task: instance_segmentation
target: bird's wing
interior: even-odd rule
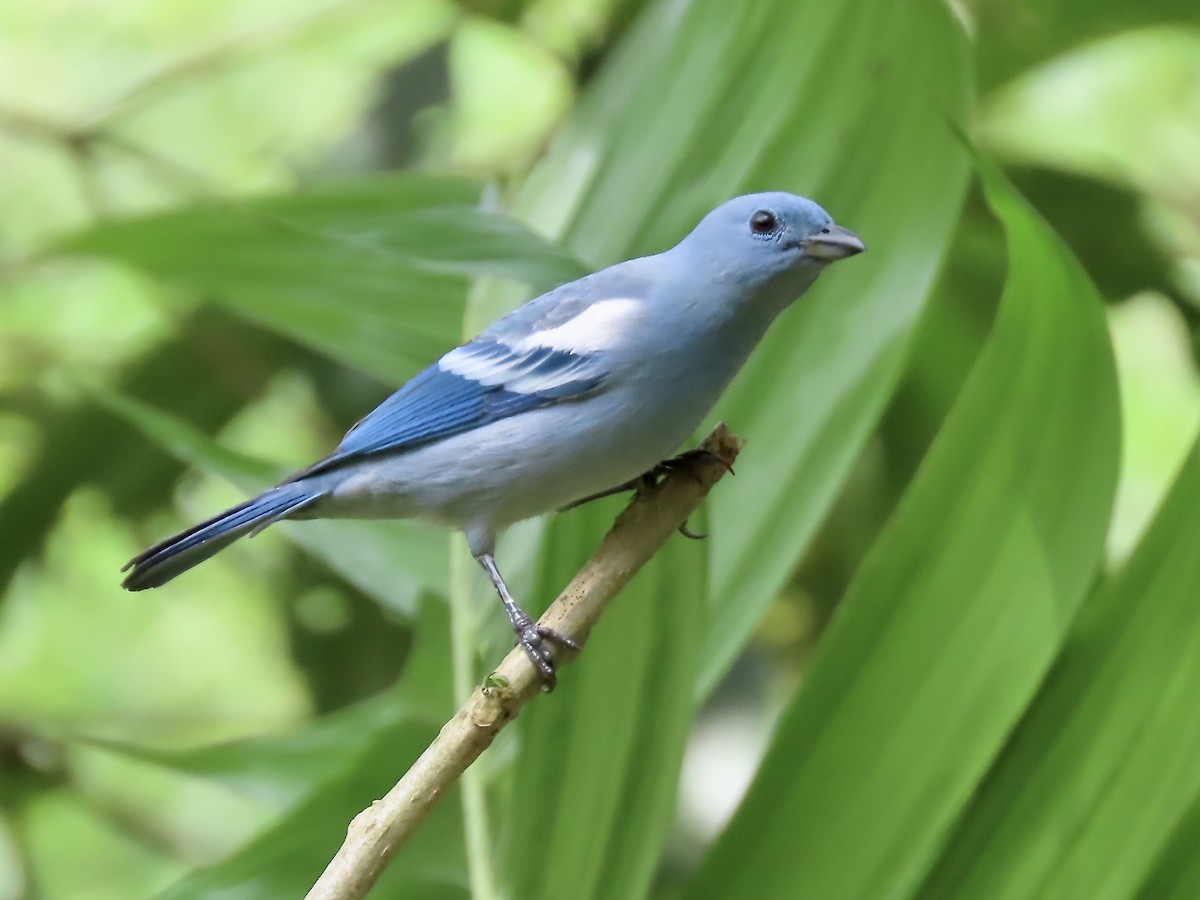
[[[584,304],[573,294],[565,305],[534,302],[501,320],[477,338],[447,353],[436,363],[416,376],[359,422],[347,434],[334,453],[293,477],[313,475],[371,454],[407,449],[461,433],[534,409],[576,399],[602,389],[609,372],[606,350],[636,315],[637,303],[625,298],[600,299]]]

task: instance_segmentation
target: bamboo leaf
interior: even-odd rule
[[[1107,900],[1133,897],[1189,806],[1200,801],[1200,719],[1195,714],[1195,698],[1200,691],[1200,606],[1195,601],[1200,575],[1200,556],[1195,549],[1200,527],[1200,445],[1196,446],[1144,541],[1123,571],[1103,584],[1081,612],[1046,683],[1002,753],[921,892],[921,898],[965,898],[1084,897]],[[1177,854],[1165,860],[1160,880],[1171,880],[1166,871],[1184,869]],[[1165,888],[1153,897],[1171,896]],[[1186,851],[1195,857],[1195,842]]]
[[[1194,850],[1200,843],[1200,799],[1196,799],[1174,831],[1158,859],[1155,867],[1136,896],[1138,900],[1189,900],[1200,894],[1200,856]]]
[[[490,274],[523,280],[543,289],[584,274],[578,263],[507,218],[478,209],[479,186],[464,179],[406,174],[363,178],[236,204],[209,204],[133,219],[108,221],[59,242],[59,251],[100,255],[126,262],[170,283],[210,297],[232,311],[392,382],[407,378],[458,341],[469,275]]]
[[[390,788],[407,762],[417,757],[451,711],[448,640],[448,614],[444,603],[423,603],[417,642],[396,688],[359,705],[328,716],[298,734],[256,739],[185,751],[114,748],[170,768],[213,780],[281,805],[281,816],[238,852],[217,864],[196,870],[171,887],[159,899],[235,897],[268,899],[303,895],[338,848],[351,818]],[[461,814],[454,798],[448,798],[434,813],[411,844],[395,859],[371,897],[466,898]]]
[[[780,322],[719,411],[749,442],[737,479],[714,492],[711,547],[671,546],[630,587],[592,638],[584,664],[567,676],[555,697],[522,717],[521,746],[502,857],[517,896],[626,897],[645,892],[674,814],[673,793],[695,696],[711,687],[735,657],[802,552],[891,391],[911,332],[952,229],[965,186],[966,157],[943,118],[961,114],[967,90],[961,38],[941,5],[873,3],[864,11],[837,4],[750,4],[735,18],[719,0],[650,5],[612,56],[515,202],[516,213],[596,265],[664,248],[680,238],[709,208],[737,193],[770,187],[814,195],[873,246],[870,254],[829,274],[821,287]],[[557,518],[544,541],[540,577],[524,580],[525,595],[551,597],[572,567],[569,551],[592,542],[610,516],[603,506]],[[468,318],[479,325],[520,300],[512,292],[492,291],[479,296]]]
[[[1086,276],[1048,228],[981,162],[989,199],[1008,234],[1010,270],[999,316],[988,344],[898,510],[858,572],[803,684],[786,710],[754,785],[691,885],[689,897],[797,896],[867,898],[911,896],[936,858],[942,838],[965,806],[1050,665],[1099,562],[1115,487],[1119,441],[1115,373],[1100,300]]]

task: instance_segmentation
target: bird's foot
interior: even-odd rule
[[[717,464],[726,469],[730,474],[734,474],[732,466],[719,454],[704,448],[694,448],[659,463],[648,475],[655,480],[660,476],[664,477],[674,472],[684,472],[694,479],[700,481],[698,469],[706,465]],[[678,529],[680,534],[691,540],[704,540],[708,534],[691,531],[686,521]]]
[[[609,496],[630,491],[641,491],[651,489],[657,485],[659,479],[677,471],[686,472],[692,477],[699,481],[697,469],[705,465],[718,464],[725,468],[730,474],[734,474],[732,466],[722,457],[714,452],[703,448],[694,448],[662,461],[646,472],[634,479],[606,490],[582,498],[559,508],[560,513]],[[697,539],[703,537],[687,530],[686,525],[679,530],[687,537]]]
[[[553,644],[578,652],[582,647],[573,639],[551,628],[539,625],[533,618],[518,608],[512,619],[513,628],[519,643],[542,676],[543,680],[542,690],[547,693],[553,691],[557,683],[553,650]]]
[[[695,448],[683,452],[674,457],[664,460],[654,467],[650,474],[656,477],[669,475],[674,472],[685,472],[695,479],[699,481],[698,469],[708,465],[714,464],[722,466],[730,475],[735,474],[731,464],[718,454],[705,448]]]
[[[516,603],[502,577],[491,552],[483,552],[476,557],[478,561],[490,577],[517,636],[518,642],[543,677],[542,690],[547,693],[553,690],[557,682],[553,649],[554,644],[577,652],[582,649],[578,642],[554,629],[540,625]]]

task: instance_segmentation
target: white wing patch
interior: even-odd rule
[[[636,322],[640,306],[638,301],[625,298],[614,298],[597,302],[586,309],[577,316],[556,327],[532,333],[515,344],[514,349],[518,351],[528,351],[538,348],[545,348],[582,355],[607,349],[619,341]]]
[[[473,381],[485,387],[502,387],[507,390],[525,394],[553,392],[603,375],[591,355],[615,345],[630,327],[635,327],[639,304],[632,299],[617,298],[596,303],[565,323],[512,340],[484,336],[445,354],[437,364],[441,370]]]
[[[437,365],[442,370],[474,381],[486,387],[498,386],[517,374],[513,369],[514,360],[511,353],[481,352],[471,344],[467,344],[450,351],[441,358]],[[505,346],[498,344],[485,345],[487,351]]]

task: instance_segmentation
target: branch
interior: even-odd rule
[[[357,900],[366,896],[395,852],[408,840],[456,780],[493,741],[497,735],[541,689],[540,677],[520,647],[514,649],[466,702],[390,792],[357,815],[350,825],[345,842],[308,894],[306,900]],[[687,519],[735,459],[743,443],[720,423],[701,445],[725,461],[671,474],[654,488],[638,492],[586,564],[544,614],[540,622],[582,643],[606,608],[625,585]],[[572,655],[556,647],[559,668],[573,660]]]

